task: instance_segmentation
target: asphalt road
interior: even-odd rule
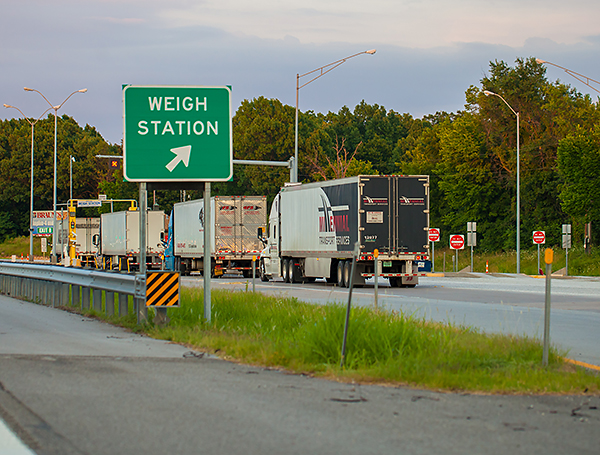
[[[410,388],[347,384],[234,363],[192,352],[186,347],[149,339],[81,316],[0,296],[0,418],[37,454],[253,454],[276,453],[295,454],[318,453],[377,454],[381,453],[430,454],[530,454],[599,453],[600,396],[493,396],[441,393]]]
[[[421,318],[470,326],[486,332],[496,332],[542,338],[544,325],[545,279],[522,275],[506,275],[465,274],[457,276],[436,276],[420,278],[420,284],[414,288],[390,288],[386,279],[380,285],[378,307],[402,312]],[[600,366],[600,278],[570,278],[566,279],[551,279],[551,320],[550,341],[572,359]],[[289,285],[280,281],[264,283],[256,279],[255,288],[260,292],[296,297],[304,301],[319,303],[336,302],[347,303],[348,290],[322,282]],[[212,287],[239,290],[252,289],[251,281],[233,277],[227,277],[212,281]],[[374,289],[371,281],[367,286],[353,290],[353,305],[374,306]],[[186,277],[182,280],[185,286],[202,286],[202,278]]]

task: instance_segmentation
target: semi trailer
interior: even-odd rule
[[[240,273],[245,277],[252,276],[252,259],[260,255],[263,246],[257,236],[257,229],[265,229],[267,216],[267,204],[265,196],[213,196],[211,200],[211,226],[210,230],[211,246],[211,276],[219,276],[226,272]],[[187,275],[193,272],[204,272],[204,199],[198,199],[175,204],[170,219],[166,242],[165,259],[166,269],[175,270]]]
[[[140,210],[130,210],[124,211],[101,214],[100,225],[100,235],[95,238],[99,248],[99,253],[101,260],[102,268],[107,269],[132,270],[139,270],[140,260]],[[148,210],[146,218],[146,265],[148,269],[162,269],[164,248],[163,242],[166,219],[165,212],[156,210]]]
[[[391,286],[415,287],[423,273],[419,272],[418,263],[429,260],[428,230],[429,226],[429,177],[424,175],[412,176],[395,176],[359,176],[327,181],[304,184],[289,184],[280,190],[272,203],[266,235],[258,234],[265,246],[260,256],[259,271],[262,281],[278,277],[289,283],[314,280],[320,277],[344,287],[349,287],[353,252],[358,249],[353,285],[363,285],[366,279],[374,276],[375,261],[378,261],[378,276],[388,278]]]

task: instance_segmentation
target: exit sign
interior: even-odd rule
[[[130,85],[123,88],[124,122],[123,157],[124,178],[130,181],[145,182],[175,182],[226,181],[231,180],[233,173],[232,121],[231,108],[231,91],[229,87],[180,86],[138,86]]]

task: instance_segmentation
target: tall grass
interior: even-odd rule
[[[346,307],[334,304],[321,306],[303,303],[293,298],[279,298],[258,294],[212,290],[212,323],[203,323],[203,294],[201,289],[182,289],[182,308],[169,310],[169,327],[149,327],[149,332],[153,335],[249,363],[330,377],[340,377],[369,382],[392,382],[448,390],[472,390],[501,393],[528,393],[535,392],[578,393],[586,389],[592,392],[600,392],[600,377],[564,363],[556,350],[551,348],[549,368],[541,367],[542,347],[539,341],[530,338],[482,334],[468,327],[433,323],[404,314],[376,311],[366,308],[354,308],[351,313],[345,369],[339,367]]]

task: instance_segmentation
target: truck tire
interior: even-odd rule
[[[297,273],[294,263],[294,259],[290,259],[288,262],[288,282],[291,283],[296,283],[297,281],[296,275]]]
[[[266,275],[266,273],[264,261],[260,261],[259,266],[259,272],[260,278],[262,282],[268,282],[269,280],[269,276]]]
[[[282,276],[284,282],[289,283],[289,271],[288,266],[289,268],[289,263],[288,259],[284,258],[281,262],[281,278]]]
[[[337,283],[339,287],[345,287],[344,276],[343,269],[344,271],[344,266],[345,262],[344,261],[340,261],[338,262],[337,271]]]
[[[343,271],[344,281],[345,287],[350,287],[351,283],[351,273],[352,261],[349,260],[344,262],[344,267]]]

